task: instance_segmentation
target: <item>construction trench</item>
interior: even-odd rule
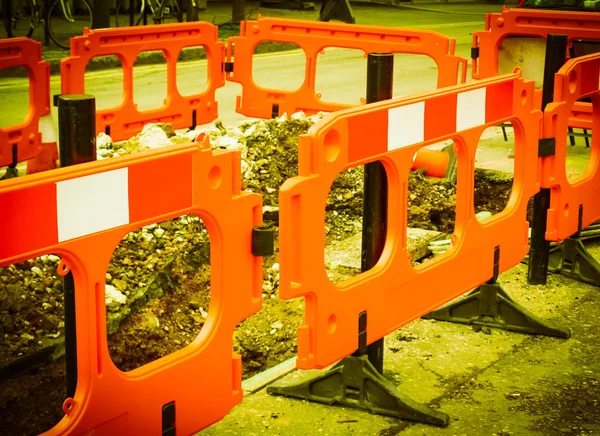
[[[314,372],[293,370],[297,347],[297,330],[305,315],[304,299],[279,299],[279,189],[284,181],[298,174],[298,138],[326,114],[309,116],[300,112],[266,121],[249,121],[237,126],[218,123],[192,131],[172,129],[168,124],[150,125],[133,139],[119,143],[102,134],[97,137],[97,159],[109,159],[194,140],[201,129],[207,132],[213,149],[241,149],[242,189],[262,195],[264,224],[275,233],[275,254],[263,258],[262,309],[238,325],[233,336],[233,352],[241,354],[244,398],[226,417],[200,434],[433,434],[562,434],[600,434],[600,388],[597,338],[598,306],[597,287],[551,273],[545,286],[527,285],[527,265],[521,264],[498,276],[504,290],[533,314],[572,331],[570,339],[520,334],[478,326],[468,326],[420,318],[385,338],[383,375],[409,398],[450,415],[450,426],[446,429],[378,415],[359,409],[325,405],[269,395],[265,387],[270,384],[283,385],[309,378]],[[202,220],[193,214],[136,229],[124,237],[114,252],[106,276],[106,291],[108,346],[111,359],[120,371],[130,371],[185,348],[200,334],[210,312],[210,238]],[[62,402],[67,396],[65,380],[63,282],[57,271],[60,257],[50,252],[45,256],[7,266],[0,271],[0,317],[2,332],[0,347],[0,434],[38,434],[53,427],[64,415]],[[454,229],[457,194],[455,184],[443,178],[429,176],[425,167],[411,172],[407,188],[408,248],[413,266],[425,265],[445,252]],[[363,202],[363,166],[342,172],[332,184],[325,208],[325,267],[330,281],[339,284],[361,274],[361,243]],[[507,207],[513,186],[515,139],[511,125],[488,127],[479,139],[474,180],[474,211],[480,221],[500,213]],[[579,136],[568,150],[569,178],[574,179],[582,175],[590,158],[590,150]],[[592,256],[600,255],[600,247],[593,239],[585,244]],[[452,144],[452,140],[427,146],[437,152]],[[531,204],[527,219],[532,222]]]

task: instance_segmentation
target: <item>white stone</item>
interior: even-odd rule
[[[96,147],[98,151],[108,148],[113,142],[112,138],[108,135],[103,132],[102,132],[97,135],[96,142]]]
[[[164,130],[158,126],[154,124],[147,124],[138,136],[139,143],[142,147],[151,149],[160,148],[171,145],[171,142]]]
[[[125,304],[127,300],[126,296],[113,286],[108,284],[105,287],[105,302],[107,306],[111,306],[117,304]]]

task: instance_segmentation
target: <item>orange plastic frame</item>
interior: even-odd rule
[[[17,163],[32,159],[42,150],[42,136],[39,130],[39,121],[41,117],[50,113],[50,66],[47,62],[42,60],[42,44],[27,38],[11,38],[0,40],[0,69],[15,67],[24,67],[27,71],[29,78],[29,107],[27,117],[21,124],[6,128],[0,128],[0,167],[8,166],[13,163],[13,150],[16,146]]]
[[[233,57],[233,71],[227,74],[227,80],[242,84],[242,95],[237,97],[236,111],[249,117],[270,118],[275,115],[300,111],[310,114],[321,111],[332,112],[352,105],[321,101],[321,96],[315,92],[317,57],[326,47],[335,47],[361,50],[367,53],[406,53],[427,55],[438,65],[438,88],[455,85],[466,81],[466,60],[455,55],[455,40],[435,32],[338,23],[283,19],[265,18],[259,17],[258,21],[245,21],[241,23],[240,36],[228,38],[228,60],[231,61],[233,49],[236,51]],[[253,81],[253,54],[259,43],[270,41],[296,44],[305,52],[306,62],[304,81],[300,88],[294,91],[261,88]],[[278,111],[274,111],[274,105],[278,105]]]
[[[262,302],[262,258],[253,256],[251,252],[253,226],[260,225],[262,218],[260,195],[241,192],[241,158],[239,152],[211,151],[206,138],[201,144],[187,144],[125,157],[75,166],[6,181],[0,185],[0,201],[6,212],[0,218],[0,265],[6,265],[48,253],[60,254],[59,275],[73,271],[75,283],[78,383],[74,398],[67,399],[62,407],[66,415],[47,435],[144,435],[161,434],[161,412],[163,405],[175,401],[177,434],[193,434],[222,418],[242,398],[241,377],[241,356],[232,353],[232,337],[237,324],[260,309]],[[111,361],[107,345],[105,294],[105,274],[115,248],[126,234],[142,226],[185,215],[196,214],[203,219],[211,238],[211,302],[207,321],[198,337],[185,348],[130,372],[120,372]],[[168,178],[155,177],[163,171],[170,173]]]
[[[114,140],[128,139],[141,131],[145,124],[158,122],[171,123],[174,129],[184,128],[213,121],[218,115],[218,107],[215,97],[216,90],[224,85],[223,62],[225,49],[223,43],[218,42],[218,28],[210,23],[202,22],[195,22],[110,29],[86,30],[83,36],[71,38],[71,55],[61,61],[61,88],[63,94],[74,94],[85,93],[85,73],[87,64],[93,57],[109,55],[119,56],[123,69],[123,99],[118,107],[97,111],[97,133],[104,132],[109,133]],[[152,50],[163,51],[167,64],[167,96],[161,108],[140,112],[134,102],[133,79],[133,66],[139,53]],[[208,65],[208,80],[206,90],[201,94],[184,97],[178,90],[176,72],[178,56],[184,47],[201,46],[205,49]]]
[[[571,184],[568,180],[566,165],[567,146],[567,130],[570,123],[572,109],[578,99],[592,97],[593,112],[591,121],[594,126],[600,126],[600,93],[599,88],[600,66],[600,54],[594,54],[569,60],[555,76],[554,102],[547,106],[544,116],[544,136],[555,139],[556,145],[555,155],[544,158],[543,186],[551,189],[551,203],[548,216],[546,239],[553,241],[560,241],[570,237],[579,230],[586,227],[600,218],[600,204],[598,200],[600,192],[600,135],[594,134],[591,141],[590,159],[585,173]],[[581,223],[579,223],[579,211],[582,207]]]
[[[574,39],[595,40],[600,41],[600,14],[583,12],[522,9],[520,8],[510,9],[506,5],[501,13],[494,13],[486,15],[486,30],[473,33],[473,47],[477,49],[479,53],[478,57],[472,59],[472,78],[479,79],[493,77],[498,75],[498,54],[502,41],[508,36],[527,36],[545,38],[550,34],[566,34],[570,45]],[[571,127],[591,129],[591,106],[587,103],[577,103],[573,108],[570,124]],[[541,91],[538,91],[537,99],[541,107]]]
[[[354,352],[358,347],[358,321],[360,313],[366,311],[368,317],[367,342],[371,343],[469,290],[491,279],[494,274],[494,250],[499,250],[498,272],[503,272],[520,262],[528,251],[528,224],[526,214],[528,200],[539,190],[537,149],[541,126],[541,113],[534,105],[534,81],[524,81],[518,69],[512,74],[453,87],[416,97],[384,102],[337,112],[311,128],[299,141],[299,175],[285,182],[280,191],[280,257],[281,271],[280,296],[285,299],[305,297],[306,310],[305,323],[298,330],[298,368],[322,368]],[[325,224],[325,205],[332,184],[337,175],[345,169],[378,160],[384,164],[388,180],[388,223],[386,244],[379,262],[369,271],[341,284],[333,284],[328,278],[324,264]],[[416,152],[423,146],[447,139],[454,139],[458,162],[456,222],[451,249],[441,256],[417,268],[412,267],[407,247],[407,196],[409,172]],[[485,129],[509,120],[515,128],[515,161],[513,190],[506,210],[480,223],[474,214],[474,170],[476,150],[481,135]]]

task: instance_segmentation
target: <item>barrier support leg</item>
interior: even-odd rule
[[[337,20],[351,24],[355,24],[355,17],[351,6],[349,0],[324,0],[322,4],[318,21],[324,21]]]
[[[497,281],[499,272],[500,248],[496,247],[494,253],[494,272],[491,280],[475,289],[464,297],[454,302],[448,304],[424,316],[423,319],[432,319],[472,325],[478,331],[484,328],[495,328],[522,333],[536,334],[566,338],[570,338],[570,330],[560,328],[535,316],[522,306],[517,303],[505,292]]]
[[[579,211],[579,231],[570,238],[563,241],[555,247],[550,250],[549,265],[549,271],[555,273],[559,273],[565,276],[582,282],[591,284],[596,286],[600,286],[600,264],[591,255],[583,244],[582,240],[594,238],[600,236],[600,226],[598,222],[593,224],[584,230],[581,230],[581,225],[583,214],[583,208],[580,204]]]
[[[418,403],[399,392],[395,385],[383,376],[383,359],[384,343],[382,338],[367,346],[367,312],[359,313],[358,349],[353,355],[345,358],[323,373],[306,381],[287,386],[273,385],[267,388],[267,393],[303,399],[330,405],[337,404],[369,410],[373,413],[445,427],[449,422],[449,417],[445,414]],[[361,269],[366,272],[377,263],[384,247],[387,233],[387,177],[384,166],[379,162],[365,164],[365,177]],[[367,102],[386,100],[392,98],[393,54],[369,54],[367,80]]]
[[[565,240],[557,246],[551,249],[549,261],[549,271],[555,273],[559,273],[565,276],[582,282],[591,284],[596,286],[600,286],[600,265],[590,254],[585,247],[580,239],[573,237]]]
[[[570,330],[561,328],[539,318],[517,303],[504,291],[499,283],[485,283],[461,299],[434,311],[422,318],[472,325],[474,329],[479,331],[485,328],[495,328],[522,333],[543,335],[564,338],[570,338]]]

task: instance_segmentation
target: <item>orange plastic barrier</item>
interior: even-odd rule
[[[25,67],[29,75],[29,108],[27,119],[21,124],[6,128],[0,128],[0,167],[8,166],[16,162],[21,162],[34,158],[41,150],[42,136],[39,132],[39,119],[50,112],[50,65],[42,59],[42,44],[28,38],[11,38],[0,40],[0,69],[15,67]]]
[[[83,36],[71,38],[71,56],[61,61],[62,94],[85,93],[85,73],[87,64],[93,57],[109,55],[119,56],[123,69],[123,101],[118,107],[97,111],[97,132],[108,132],[114,140],[128,139],[140,132],[145,124],[158,122],[171,123],[174,129],[184,128],[213,121],[218,115],[218,106],[214,96],[217,88],[224,86],[223,62],[225,50],[223,43],[218,42],[218,28],[210,23],[202,22],[195,22],[110,29],[86,30]],[[167,97],[162,108],[141,112],[137,108],[134,102],[133,87],[133,67],[138,53],[155,50],[163,51],[167,64]],[[182,49],[191,46],[204,46],[208,63],[208,78],[207,89],[201,94],[184,97],[178,90],[176,77],[177,59]]]
[[[258,21],[245,21],[241,23],[240,36],[228,38],[228,60],[231,61],[234,47],[233,63],[229,62],[228,67],[227,80],[242,84],[242,95],[237,98],[237,112],[250,117],[268,118],[285,113],[289,115],[300,110],[309,114],[321,111],[330,112],[349,107],[352,105],[322,102],[315,90],[317,59],[319,53],[327,47],[335,47],[362,50],[366,53],[405,53],[426,55],[434,60],[438,68],[438,88],[464,83],[466,79],[466,60],[455,55],[455,41],[441,34],[435,32],[338,23],[268,18],[259,17]],[[252,78],[254,52],[259,43],[270,41],[297,44],[306,54],[306,66],[304,82],[300,88],[294,91],[287,91],[260,88]]]
[[[595,107],[600,101],[599,83],[600,69],[600,53],[587,56],[571,59],[561,69],[555,77],[554,102],[547,106],[544,116],[544,137],[555,138],[555,154],[545,158],[542,182],[543,187],[551,188],[551,201],[548,217],[546,239],[553,241],[559,241],[569,238],[579,230],[584,228],[600,218],[600,204],[598,200],[600,192],[600,135],[592,134],[590,158],[586,172],[570,184],[567,172],[567,130],[570,124],[572,110],[578,99],[592,97]],[[600,111],[596,110],[591,119],[593,125],[600,126]]]
[[[6,265],[48,253],[60,254],[59,274],[73,273],[75,282],[78,382],[75,396],[66,400],[63,406],[66,416],[47,435],[147,435],[162,434],[162,408],[174,402],[176,434],[193,434],[222,418],[242,398],[241,377],[241,356],[232,353],[232,335],[237,324],[260,309],[262,302],[262,261],[251,252],[253,227],[261,224],[262,215],[260,195],[241,192],[241,157],[239,152],[211,151],[206,137],[201,144],[185,144],[122,158],[84,164],[6,181],[0,185],[0,199],[4,212],[0,217],[0,265]],[[196,214],[203,219],[211,238],[211,303],[207,321],[198,337],[188,346],[168,356],[126,373],[117,370],[110,357],[107,345],[105,295],[105,274],[115,248],[127,233],[142,226],[186,214]],[[170,177],[156,177],[165,171]]]
[[[322,368],[356,351],[358,347],[359,314],[367,311],[367,343],[371,343],[519,263],[528,252],[528,225],[526,214],[528,201],[539,189],[537,164],[541,114],[534,104],[534,81],[524,81],[518,70],[513,74],[453,87],[416,97],[384,102],[334,113],[299,139],[299,176],[288,180],[280,189],[280,296],[285,299],[305,297],[306,309],[305,324],[298,328],[298,368]],[[386,169],[388,180],[388,223],[386,244],[378,264],[371,270],[341,284],[332,284],[324,268],[325,220],[325,204],[332,184],[337,175],[346,169],[377,160],[381,161]],[[422,146],[452,138],[456,145],[458,165],[456,222],[451,250],[417,268],[411,266],[406,237],[408,180],[414,156]],[[511,121],[515,130],[515,159],[513,191],[506,210],[480,223],[474,213],[474,163],[479,138],[486,128]]]
[[[486,23],[485,30],[473,33],[472,74],[474,79],[479,79],[492,77],[498,75],[498,54],[502,41],[508,36],[528,36],[545,38],[550,34],[566,34],[571,42],[575,39],[595,40],[600,41],[600,15],[592,12],[587,13],[567,11],[520,9],[522,8],[509,9],[506,5],[501,13],[494,13],[486,15]]]
[[[486,15],[486,30],[473,33],[472,63],[472,78],[479,79],[493,77],[499,74],[498,66],[499,62],[499,52],[502,41],[506,38],[512,36],[525,36],[545,38],[550,34],[564,34],[568,36],[569,44],[573,44],[573,40],[600,41],[600,16],[596,13],[515,8],[510,10],[506,5],[501,13],[494,13]],[[589,103],[578,103],[574,106],[569,127],[591,129],[591,107]],[[537,91],[537,102],[541,106],[541,91]]]

